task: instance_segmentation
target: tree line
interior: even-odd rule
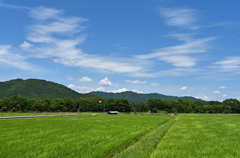
[[[177,101],[173,100],[159,99],[149,98],[146,102],[134,103],[129,102],[126,98],[118,99],[109,99],[97,97],[91,98],[81,98],[77,99],[65,98],[64,99],[58,98],[52,100],[48,99],[29,99],[22,97],[18,95],[14,95],[13,97],[0,99],[0,112],[91,112],[100,112],[104,110],[107,111],[132,112],[143,112],[150,111],[152,112],[165,111],[169,113],[240,113],[240,102],[236,99],[227,99],[222,102],[216,101],[210,101],[206,102],[194,101],[178,99]]]
[[[173,113],[240,113],[240,102],[236,99],[226,99],[222,102],[216,101],[210,101],[206,102],[194,101],[178,99],[177,101],[173,100],[170,100],[168,101],[164,99],[156,99],[150,98],[146,103],[145,107],[153,111],[161,110]]]

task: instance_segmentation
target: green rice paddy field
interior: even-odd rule
[[[94,157],[109,157],[123,148],[138,140],[147,133],[155,129],[173,118],[172,116],[136,115],[92,115],[88,116],[79,116],[65,117],[43,118],[20,119],[8,120],[0,120],[0,158],[23,157],[25,158],[30,157],[34,158],[39,157],[54,157],[58,158],[63,157],[74,157],[89,158]]]
[[[156,149],[151,156],[151,158],[167,158],[171,157],[178,158],[197,157],[216,158],[224,157],[225,158],[240,158],[240,115],[221,115],[217,114],[201,115],[192,115],[182,115],[169,130],[162,140],[158,145]]]
[[[165,158],[178,157],[184,158],[189,157],[240,157],[240,129],[240,115],[199,114],[182,114],[177,121],[171,116],[147,115],[98,115],[82,116],[60,117],[5,120],[0,120],[0,158],[17,157],[65,157],[98,158],[113,157],[117,158],[138,157]]]

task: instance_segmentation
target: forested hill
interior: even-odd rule
[[[183,97],[172,96],[168,96],[156,93],[145,94],[141,94],[129,91],[120,93],[111,93],[96,91],[98,92],[92,92],[88,93],[90,94],[101,97],[105,98],[109,98],[118,99],[125,98],[129,100],[131,102],[136,102],[136,103],[140,102],[144,102],[144,103],[150,98],[156,98],[170,100],[179,100],[177,99],[188,100],[197,101],[206,102],[203,100],[194,98],[194,97],[187,96]]]
[[[2,82],[0,82],[0,99],[4,97],[8,98],[14,95],[19,95],[23,97],[25,97],[29,99],[38,98],[42,99],[43,98],[53,99],[58,98],[62,98],[69,97],[73,99],[83,97],[85,98],[90,97],[88,98],[94,97],[93,95],[89,94],[80,94],[73,90],[63,85],[56,83],[48,81],[36,79],[30,79],[24,80],[20,79],[17,79],[8,81]]]
[[[85,98],[92,98],[96,96],[107,98],[120,99],[125,98],[129,100],[131,102],[139,103],[140,102],[144,102],[144,103],[150,98],[156,98],[170,100],[177,100],[179,99],[206,102],[205,101],[191,97],[186,97],[168,96],[156,93],[145,94],[141,94],[129,91],[120,93],[115,93],[99,92],[92,92],[85,94],[81,94],[63,85],[49,81],[42,80],[38,79],[30,79],[24,80],[20,79],[17,79],[8,81],[2,82],[0,82],[0,99],[5,97],[8,98],[14,95],[19,95],[26,98],[31,99],[37,98],[41,99],[46,98],[51,99],[60,98],[64,98],[69,97],[73,99],[80,98],[80,97]]]

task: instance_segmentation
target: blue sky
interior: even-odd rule
[[[37,78],[60,83],[81,93],[93,91],[118,92],[131,91],[142,93],[159,93],[167,95],[182,96],[188,95],[205,100],[216,100],[221,101],[228,98],[240,99],[239,83],[240,75],[240,54],[239,50],[240,32],[240,1],[234,0],[230,1],[184,0],[146,0],[140,1],[118,0],[112,1],[108,0],[83,0],[79,1],[75,0],[68,1],[64,0],[55,1],[37,0],[32,1],[26,0],[0,0],[0,19],[1,23],[0,36],[0,82],[18,78],[26,79],[31,78]]]

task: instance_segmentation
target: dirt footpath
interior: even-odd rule
[[[176,120],[178,120],[180,116],[179,114],[175,119]]]

